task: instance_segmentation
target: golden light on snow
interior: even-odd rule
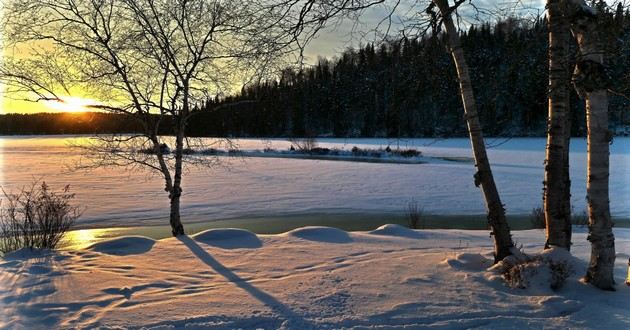
[[[114,235],[111,233],[112,229],[82,229],[80,230],[74,230],[69,232],[65,234],[64,239],[64,246],[78,249],[87,247],[99,241],[103,240],[104,237],[109,237]]]
[[[89,106],[98,105],[101,103],[93,99],[88,98],[74,97],[68,96],[66,97],[62,97],[61,100],[53,101],[47,101],[46,106],[51,109],[58,111],[69,112],[84,112],[92,110]]]

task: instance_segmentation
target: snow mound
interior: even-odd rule
[[[392,224],[385,224],[372,231],[369,232],[369,234],[377,235],[392,236],[410,238],[423,238],[426,236],[416,231],[400,225]]]
[[[257,248],[262,247],[262,243],[256,234],[247,230],[239,229],[228,228],[224,229],[211,229],[203,231],[192,236],[193,239],[204,244],[226,249],[249,248]]]
[[[450,266],[455,269],[471,271],[482,271],[493,265],[492,260],[488,259],[480,254],[474,253],[459,253],[453,258],[445,259],[441,264]]]
[[[320,226],[307,226],[290,231],[284,234],[288,236],[296,237],[302,239],[312,241],[330,243],[348,243],[352,242],[352,240],[348,233],[342,230],[335,228]]]
[[[94,244],[87,248],[87,250],[107,254],[123,256],[127,255],[140,254],[150,251],[156,241],[150,238],[142,236],[123,236],[115,239],[99,242]]]

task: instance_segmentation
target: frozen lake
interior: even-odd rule
[[[302,215],[346,214],[355,216],[363,214],[403,214],[409,201],[414,198],[427,214],[450,216],[465,215],[484,215],[484,208],[481,193],[473,184],[474,166],[472,162],[448,162],[421,164],[384,164],[295,159],[260,158],[223,158],[223,166],[212,168],[189,168],[183,182],[182,215],[184,224],[236,218],[285,216],[288,221]],[[42,179],[54,187],[70,184],[77,197],[76,201],[87,208],[78,225],[81,228],[128,226],[164,225],[168,216],[168,201],[162,178],[143,172],[131,172],[122,168],[107,168],[84,172],[74,172],[67,170],[82,157],[68,145],[85,137],[0,137],[0,186],[8,191],[27,185],[35,179]],[[545,138],[515,138],[509,140],[488,138],[489,154],[501,196],[509,216],[530,214],[532,208],[541,205]],[[428,156],[445,157],[471,157],[468,139],[437,140],[433,139],[319,139],[319,146],[350,149],[354,146],[365,148],[393,147],[416,148]],[[630,138],[616,137],[611,148],[611,211],[616,219],[630,219]],[[585,210],[586,139],[574,138],[571,143],[572,201],[576,214]],[[286,149],[290,144],[286,140],[238,139],[237,143],[242,151],[267,148]]]

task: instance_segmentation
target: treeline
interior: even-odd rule
[[[301,71],[288,68],[276,79],[245,87],[238,95],[209,100],[197,108],[202,110],[190,121],[187,129],[190,136],[325,136],[352,137],[411,137],[464,136],[466,132],[455,69],[443,35],[414,39],[391,40],[379,45],[369,44],[357,49],[349,49],[335,59],[319,59],[316,64]],[[546,132],[548,75],[547,54],[547,26],[543,19],[528,23],[512,18],[497,23],[472,27],[461,36],[470,68],[481,119],[486,136],[543,136]],[[0,115],[0,134],[76,134],[137,132],[141,128],[127,117],[104,113],[85,114],[18,114]],[[611,91],[610,108],[611,126],[630,125],[630,100],[624,96],[630,93],[630,12],[620,6],[614,11],[608,11],[605,23],[610,32],[607,60]],[[585,108],[572,90],[572,135],[585,135]]]
[[[280,78],[244,88],[239,95],[205,105],[206,111],[195,120],[190,133],[239,136],[293,136],[316,135],[332,136],[393,137],[457,136],[466,134],[454,65],[448,53],[445,39],[442,35],[415,40],[396,40],[377,45],[369,44],[357,50],[349,49],[334,60],[320,59],[313,67],[300,71],[286,69]],[[543,19],[527,24],[515,19],[509,19],[492,26],[488,24],[471,28],[461,36],[470,68],[485,135],[506,136],[543,136],[546,131],[548,74],[547,53],[547,26]],[[620,6],[613,12],[608,12],[606,25],[610,27],[607,56],[611,90],[626,94],[630,89],[630,13]],[[630,101],[622,96],[610,94],[611,121],[613,125],[629,124]],[[572,99],[573,135],[585,134],[585,108],[574,93]],[[224,105],[224,109],[212,111],[218,105]],[[246,100],[256,100],[250,103],[238,103]]]
[[[5,135],[51,134],[87,134],[110,133],[124,133],[139,132],[141,128],[136,121],[131,120],[126,116],[116,114],[96,112],[88,112],[84,113],[46,113],[24,114],[10,114],[0,115],[0,134]]]

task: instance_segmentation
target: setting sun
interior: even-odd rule
[[[58,101],[48,101],[45,103],[48,108],[58,111],[71,112],[83,112],[90,111],[89,105],[97,105],[101,103],[93,99],[67,96]]]

